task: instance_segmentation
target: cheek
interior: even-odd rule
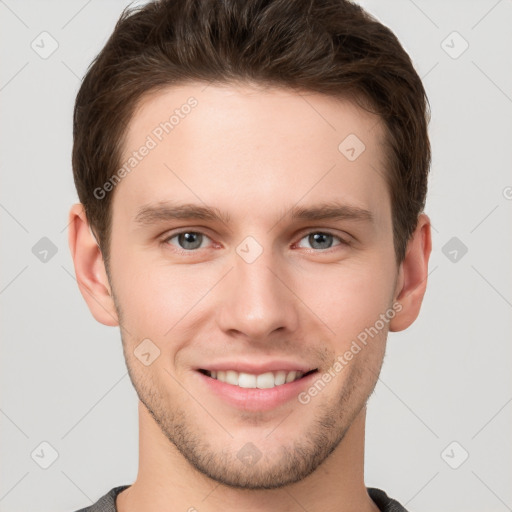
[[[184,265],[171,265],[156,261],[132,256],[117,265],[113,277],[116,296],[121,307],[126,328],[134,335],[158,339],[164,339],[174,328],[178,329],[182,324],[177,322],[187,322],[193,317],[199,301],[207,295],[218,279],[217,275],[210,270],[204,269],[200,272],[192,267]]]
[[[356,338],[359,333],[372,326],[389,309],[394,280],[393,269],[386,270],[382,265],[362,265],[346,261],[337,265],[327,266],[315,273],[310,273],[306,279],[298,280],[297,295],[302,298],[307,305],[323,322],[330,330],[330,337],[336,338],[338,342],[344,345]]]

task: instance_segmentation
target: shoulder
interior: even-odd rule
[[[379,508],[380,512],[407,512],[407,510],[397,501],[389,497],[383,490],[376,488],[367,488],[367,492],[371,498]]]
[[[113,488],[99,499],[97,502],[90,506],[76,511],[77,512],[117,512],[115,502],[117,495],[125,489],[129,487],[129,485],[124,485]]]

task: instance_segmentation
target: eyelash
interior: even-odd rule
[[[317,253],[329,253],[337,247],[344,246],[350,246],[350,243],[346,240],[335,234],[328,231],[320,230],[313,230],[303,233],[299,240],[300,241],[312,234],[320,234],[332,236],[337,239],[341,243],[327,249],[307,249],[310,251]],[[203,232],[190,229],[179,231],[170,235],[166,235],[164,239],[160,243],[167,246],[172,245],[168,242],[181,234],[188,233],[200,234],[208,238],[211,238]],[[173,246],[173,250],[179,254],[194,255],[200,250],[200,248],[187,250]]]

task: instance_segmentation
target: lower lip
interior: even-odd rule
[[[312,373],[292,382],[266,389],[252,388],[244,388],[226,383],[210,377],[198,371],[194,372],[199,376],[207,388],[215,394],[221,397],[224,401],[237,408],[249,411],[264,411],[273,409],[293,399],[297,399],[300,392],[311,385],[312,380],[318,375],[318,371]]]

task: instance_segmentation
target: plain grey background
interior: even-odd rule
[[[411,56],[427,90],[432,110],[430,129],[433,159],[426,212],[433,222],[433,245],[428,288],[420,318],[406,332],[390,334],[382,375],[368,406],[365,484],[380,487],[412,511],[512,511],[512,432],[511,339],[512,278],[511,273],[512,143],[512,1],[368,0],[360,3],[394,31]],[[0,44],[1,161],[0,218],[2,233],[0,277],[1,336],[0,457],[0,511],[72,511],[92,503],[113,487],[135,481],[138,459],[137,399],[126,372],[119,330],[96,323],[77,288],[67,240],[67,217],[71,204],[77,201],[71,172],[72,110],[76,93],[87,66],[103,46],[127,2],[120,0],[24,1],[0,0]]]

